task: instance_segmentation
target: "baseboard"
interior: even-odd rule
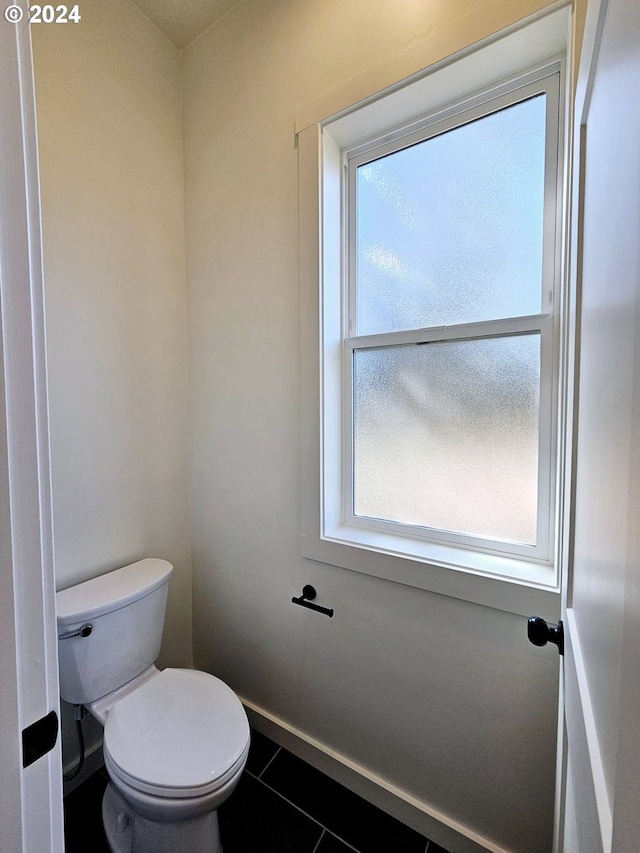
[[[249,701],[241,697],[252,727],[379,808],[453,853],[510,853],[507,849],[492,842],[466,826],[341,754]]]

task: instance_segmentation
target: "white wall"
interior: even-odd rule
[[[56,572],[59,589],[146,556],[164,557],[174,563],[161,661],[166,665],[191,664],[191,583],[188,509],[186,335],[184,263],[182,120],[180,53],[129,0],[84,0],[79,24],[32,26],[39,136],[47,325]]]
[[[244,0],[184,52],[185,191],[193,476],[194,653],[196,665],[220,674],[247,700],[434,809],[513,852],[551,850],[558,659],[552,652],[528,646],[523,618],[300,558],[299,363],[297,241],[297,157],[293,128],[299,108],[431,34],[443,46],[471,43],[496,22],[524,15],[544,2],[434,2],[367,0]],[[336,608],[333,620],[290,604],[307,581],[316,585],[320,603]]]
[[[191,612],[187,486],[187,399],[180,54],[175,47],[127,0],[86,0],[79,25],[33,27],[40,156],[57,574],[59,589],[146,555],[165,558],[174,563],[164,655],[167,663],[189,661]]]

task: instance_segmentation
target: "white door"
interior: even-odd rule
[[[17,24],[0,15],[0,655],[0,850],[4,853],[63,853],[61,739],[55,735],[59,711],[46,387],[38,177],[35,120],[29,29],[25,19],[26,4],[20,0],[16,15],[24,18]]]
[[[560,849],[567,853],[636,853],[640,846],[640,537],[640,162],[640,0],[590,0],[576,102],[574,230],[574,281],[577,285],[576,324],[579,345],[578,364],[573,518],[569,527],[569,569],[563,608],[566,650],[564,660],[564,815],[560,825]]]

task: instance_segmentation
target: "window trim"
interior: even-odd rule
[[[542,565],[536,573],[517,573],[523,567],[500,555],[469,551],[467,565],[462,569],[457,563],[461,549],[434,544],[430,558],[396,552],[392,537],[378,536],[374,544],[345,538],[340,519],[328,518],[323,503],[326,482],[324,461],[326,453],[331,453],[335,436],[323,433],[326,409],[342,404],[330,377],[341,352],[339,347],[323,360],[320,327],[335,321],[326,314],[321,285],[323,277],[340,274],[340,257],[333,247],[340,234],[339,221],[325,215],[326,209],[340,204],[341,141],[358,127],[371,125],[371,114],[386,95],[417,84],[423,93],[434,91],[433,83],[442,76],[444,88],[451,92],[461,78],[492,84],[497,66],[518,77],[521,64],[536,68],[561,60],[561,110],[559,163],[565,155],[565,66],[563,59],[570,36],[571,8],[567,5],[546,9],[499,32],[488,34],[471,47],[460,46],[460,53],[438,57],[439,39],[430,38],[352,82],[302,108],[296,119],[296,141],[298,155],[301,382],[301,554],[306,559],[444,595],[522,615],[542,611],[549,619],[559,615],[559,582],[554,568]],[[564,469],[566,411],[570,408],[566,333],[562,331],[560,352],[561,376],[558,415],[558,477],[552,487],[557,504],[555,527],[564,508],[561,479]],[[566,252],[556,254],[556,273],[566,266]],[[558,222],[557,241],[561,240],[565,231],[564,216]],[[564,300],[560,318],[563,328],[567,321]],[[556,533],[556,549],[565,546]],[[563,188],[558,178],[559,198]]]

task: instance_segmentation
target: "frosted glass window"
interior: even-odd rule
[[[561,126],[560,67],[554,63],[430,113],[426,110],[408,126],[386,124],[378,135],[358,136],[350,146],[329,131],[323,153],[327,190],[322,197],[324,258],[321,325],[323,337],[322,458],[323,486],[321,532],[328,542],[343,543],[420,562],[460,566],[483,574],[486,562],[476,552],[490,551],[507,559],[492,562],[490,571],[527,580],[552,563],[556,484],[556,423],[560,328],[554,309],[562,295],[557,252],[561,246]]]
[[[541,94],[360,166],[356,170],[355,254],[357,335],[363,335],[536,314],[541,311],[546,94]]]
[[[525,544],[536,543],[540,382],[540,333],[493,338],[393,346],[354,350],[354,465],[353,469],[354,515]]]

